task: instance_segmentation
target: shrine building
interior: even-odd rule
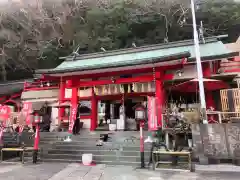
[[[108,130],[110,124],[117,124],[117,129],[124,130],[138,130],[135,120],[134,107],[139,104],[145,105],[148,113],[148,122],[152,121],[154,126],[162,126],[164,111],[171,98],[171,87],[184,82],[197,78],[197,74],[194,43],[192,39],[183,41],[117,50],[96,53],[76,55],[66,57],[63,63],[53,69],[40,69],[36,71],[36,75],[42,77],[33,83],[27,83],[21,97],[23,102],[31,102],[35,107],[46,102],[52,109],[52,114],[53,124],[57,126],[64,125],[68,128],[68,126],[72,126],[72,122],[79,116],[84,128],[90,129],[92,131],[98,129]],[[223,44],[218,37],[210,37],[205,39],[205,42],[200,44],[200,49],[202,64],[204,78],[223,80],[223,82],[230,86],[233,79],[238,73],[230,73],[221,72],[221,65],[223,60],[229,60],[239,56],[239,52],[232,51]],[[218,99],[214,100],[214,92],[208,91],[206,95],[207,109],[210,105],[218,108],[216,104]],[[180,92],[176,89],[173,96],[179,96]],[[196,88],[195,95],[198,90]]]

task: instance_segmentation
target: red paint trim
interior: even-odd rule
[[[235,72],[233,73],[238,72],[240,72],[240,68],[234,68],[236,69],[231,69],[223,70],[224,73],[230,73]]]
[[[91,100],[91,96],[86,96],[88,97],[78,97],[79,100]]]
[[[92,115],[80,115],[80,120],[82,120],[91,119],[92,117]]]
[[[23,92],[19,93],[18,93],[11,95],[10,99],[20,97],[22,93]]]
[[[174,74],[165,74],[163,79],[165,80],[163,81],[167,81],[175,79],[174,78]]]

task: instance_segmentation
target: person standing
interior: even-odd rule
[[[79,134],[81,126],[80,128],[80,104],[78,104],[77,113],[76,114],[76,118],[74,122],[73,130],[73,134],[75,135]]]

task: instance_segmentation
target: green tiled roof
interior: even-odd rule
[[[125,49],[113,51],[89,54],[84,55],[80,55],[74,58],[68,56],[64,62],[54,69],[46,70],[38,70],[37,73],[59,73],[69,71],[73,72],[74,71],[86,70],[112,67],[130,65],[144,64],[150,63],[154,60],[163,61],[170,60],[174,60],[166,57],[183,55],[187,56],[186,53],[190,54],[189,61],[193,61],[195,58],[195,53],[194,44],[192,40],[185,40],[187,41],[173,42],[171,43],[154,45],[135,48]],[[229,51],[222,42],[218,41],[216,37],[211,38],[206,38],[205,44],[200,44],[200,51],[202,60],[208,60],[232,56],[236,53]]]

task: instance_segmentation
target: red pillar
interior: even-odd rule
[[[70,82],[70,83],[72,86],[72,90],[71,105],[70,121],[69,124],[69,133],[72,133],[74,123],[76,119],[77,108],[78,106],[78,88],[76,87],[74,87],[74,82]]]
[[[64,103],[65,95],[65,89],[66,85],[65,81],[60,80],[62,81],[60,82],[59,97],[59,104]],[[60,122],[61,120],[62,122],[64,115],[64,108],[62,107],[60,107],[58,112],[59,124]]]
[[[90,130],[93,131],[97,128],[97,106],[98,102],[96,96],[94,92],[94,90],[92,87],[92,91],[91,104],[91,108],[92,110],[91,115],[91,119]]]
[[[156,98],[155,96],[156,100],[156,110],[158,122],[158,126],[161,127],[162,127],[162,117],[164,102],[164,91],[162,78],[164,73],[162,71],[158,70],[157,69],[155,76],[156,74]]]
[[[207,108],[213,107],[216,111],[216,105],[213,97],[213,93],[211,91],[207,91],[206,94],[206,104]]]
[[[207,109],[210,109],[210,107],[214,108],[215,111],[216,109],[216,105],[213,97],[213,93],[209,91],[205,93],[206,95],[206,103]],[[208,115],[208,120],[211,124],[211,122],[216,122],[217,118],[216,115]]]
[[[206,77],[210,77],[211,76],[211,72],[210,63],[212,62],[205,62],[207,63],[203,63],[203,75],[206,79]]]

